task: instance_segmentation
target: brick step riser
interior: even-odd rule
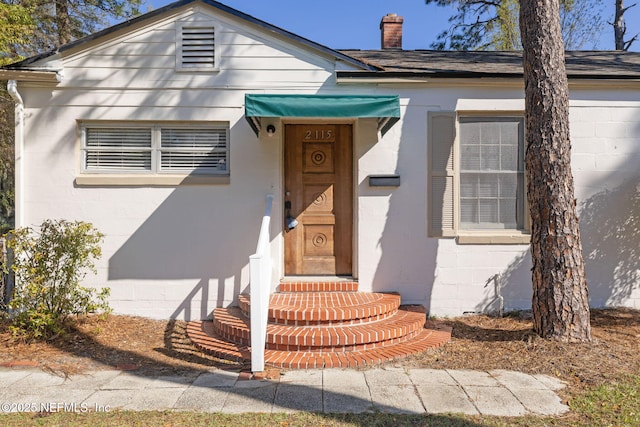
[[[379,341],[365,341],[359,342],[355,341],[340,343],[333,343],[329,342],[324,345],[315,345],[288,344],[286,339],[284,340],[280,337],[268,337],[264,348],[272,350],[298,352],[301,351],[315,353],[344,352],[361,351],[375,349],[394,344],[402,343],[411,340],[420,333],[423,329],[412,329],[412,330],[400,333],[394,338],[384,338]],[[224,328],[215,328],[215,331],[219,336],[228,341],[241,346],[250,346],[250,336],[246,336],[242,331],[238,331],[230,332]]]
[[[363,305],[322,307],[295,306],[279,308],[269,307],[268,312],[268,322],[273,324],[297,326],[354,325],[382,320],[396,314],[400,305],[400,296],[389,294],[379,301],[367,303]],[[250,299],[242,294],[238,305],[246,318],[250,317]]]
[[[439,337],[436,339],[412,344],[402,343],[396,346],[405,346],[401,348],[381,348],[367,351],[339,353],[338,352],[326,353],[312,353],[304,352],[300,353],[282,352],[275,352],[269,355],[269,350],[267,350],[265,363],[272,367],[288,369],[309,369],[332,368],[354,368],[370,366],[408,357],[408,356],[428,350],[437,348],[445,344],[451,337]]]
[[[318,353],[265,350],[265,362],[269,366],[291,369],[342,368],[350,368],[368,366],[406,357],[410,355],[430,349],[438,348],[450,340],[450,332],[429,330],[422,330],[415,339],[398,344],[363,351]],[[211,322],[190,322],[187,326],[188,335],[196,347],[206,353],[223,359],[242,363],[250,360],[250,350],[245,346],[238,346],[216,338]]]
[[[329,321],[315,320],[284,320],[280,318],[270,318],[268,322],[269,324],[287,326],[311,327],[316,326],[320,327],[323,326],[329,327],[350,326],[360,325],[380,321],[391,317],[397,313],[397,309],[396,311],[388,312],[384,314],[367,317],[361,317],[349,320],[333,320]]]
[[[250,332],[246,329],[235,327],[232,325],[221,322],[216,321],[214,317],[214,330],[216,334],[229,341],[236,344],[243,345],[250,345]]]
[[[315,328],[310,332],[295,335],[276,330],[272,331],[267,330],[267,335],[266,339],[268,344],[297,347],[301,348],[306,347],[310,348],[325,347],[327,348],[385,342],[389,340],[400,338],[414,332],[421,330],[424,324],[424,320],[416,320],[412,321],[408,321],[398,324],[385,325],[379,329],[375,330],[352,329],[348,327],[344,328],[323,327]]]
[[[374,342],[370,342],[358,344],[346,345],[311,346],[293,345],[267,343],[265,347],[269,350],[296,352],[323,353],[365,351],[380,348],[387,346],[406,342],[412,339],[422,331],[417,330],[397,338]]]
[[[315,326],[340,326],[357,325],[374,322],[389,318],[398,313],[398,307],[390,307],[381,314],[367,315],[361,311],[361,312],[340,318],[337,314],[333,316],[334,320],[317,320],[313,318],[323,316],[313,314],[306,316],[312,319],[304,320],[295,319],[297,313],[289,312],[283,312],[275,313],[269,309],[268,320],[269,324],[288,326],[298,326],[302,327]],[[250,307],[241,305],[242,314],[249,319]]]
[[[326,282],[281,282],[278,287],[278,292],[288,293],[293,292],[358,292],[358,282],[354,281],[328,281]]]
[[[211,322],[203,322],[198,325],[198,322],[191,322],[187,324],[187,334],[196,347],[205,352],[216,357],[233,362],[237,362],[241,363],[250,359],[251,355],[249,349],[227,341],[223,342],[214,338],[216,334],[214,330]]]
[[[267,331],[266,342],[267,348],[280,349],[290,349],[316,351],[324,350],[332,348],[337,349],[369,344],[381,345],[388,341],[405,337],[423,329],[425,319],[415,319],[411,321],[404,321],[383,325],[378,329],[371,330],[375,325],[369,328],[331,327],[314,326],[301,329],[293,332],[290,327],[282,327],[275,325],[267,325]],[[214,316],[213,324],[215,332],[223,338],[235,343],[243,345],[250,345],[250,332],[248,326],[248,319],[226,314]],[[281,330],[285,328],[290,330]]]

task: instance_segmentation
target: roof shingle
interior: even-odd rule
[[[345,54],[382,69],[376,73],[380,76],[394,76],[402,75],[452,77],[518,77],[523,75],[522,52],[488,51],[444,51],[422,50],[340,50]],[[640,78],[640,52],[604,51],[567,51],[566,56],[566,66],[568,77],[581,78],[608,78],[619,79]]]

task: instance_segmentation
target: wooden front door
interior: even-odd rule
[[[326,125],[322,124],[304,125],[293,124],[285,126],[285,275],[352,275],[352,242],[353,212],[352,129],[351,125]],[[287,216],[296,220],[298,225],[289,230]]]

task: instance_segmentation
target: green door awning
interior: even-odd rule
[[[246,94],[245,99],[245,117],[257,135],[261,127],[261,117],[315,118],[378,118],[378,129],[384,135],[400,118],[399,96],[395,95],[305,95],[289,94],[285,95],[269,94]]]

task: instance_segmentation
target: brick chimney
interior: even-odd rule
[[[381,49],[402,49],[402,33],[403,17],[398,16],[394,13],[390,13],[383,17],[380,24],[381,36]]]

